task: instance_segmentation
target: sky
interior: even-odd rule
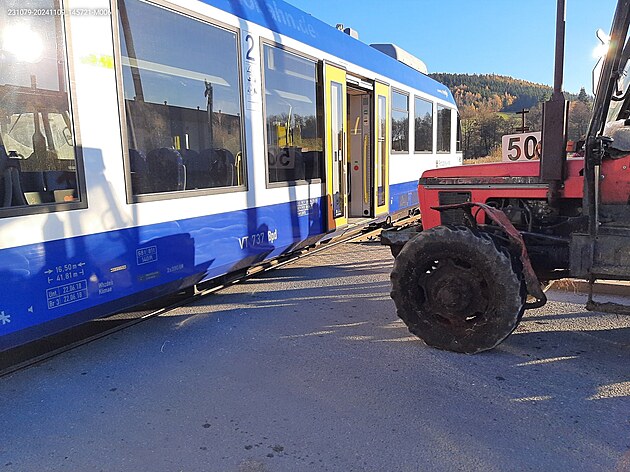
[[[556,0],[285,0],[290,4],[333,26],[341,23],[358,31],[360,40],[366,43],[394,43],[424,61],[430,72],[439,72],[479,74],[493,73],[553,86],[555,44]],[[599,42],[594,34],[599,27],[609,33],[617,0],[566,0],[566,25],[565,60],[563,90],[577,94],[582,86],[592,95],[592,70],[596,62],[592,51]]]

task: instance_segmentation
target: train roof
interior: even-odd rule
[[[233,14],[247,21],[261,25],[276,33],[290,37],[347,61],[355,64],[454,104],[456,104],[448,87],[377,50],[299,9],[281,0],[201,0],[202,2]]]

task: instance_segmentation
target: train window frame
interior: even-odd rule
[[[452,152],[453,122],[453,112],[457,110],[453,108],[445,105],[437,104],[437,110],[436,114],[437,118],[436,129],[437,133],[435,147],[436,145],[436,154],[451,154]],[[448,150],[439,150],[440,138],[440,121],[439,116],[440,110],[449,110],[449,129],[448,140],[446,141],[448,145]]]
[[[410,152],[410,132],[411,124],[409,119],[410,115],[411,102],[410,97],[412,96],[409,92],[399,89],[393,88],[392,86],[390,97],[390,128],[391,132],[390,141],[390,151],[392,154],[403,155],[408,155]],[[407,119],[406,150],[394,150],[394,112],[402,112],[407,114]],[[394,107],[394,95],[397,94],[405,97],[407,101],[407,110]]]
[[[63,51],[64,64],[63,77],[66,82],[66,88],[68,99],[68,109],[72,132],[76,181],[76,189],[79,200],[75,201],[43,203],[22,206],[0,207],[0,219],[61,212],[88,209],[88,196],[86,183],[83,147],[81,135],[78,105],[76,101],[76,72],[74,63],[71,59],[74,55],[70,15],[60,15],[60,29],[56,33],[56,41],[61,37],[63,41]],[[66,0],[57,0],[56,2],[60,10],[64,9]]]
[[[320,185],[325,182],[326,168],[326,153],[325,146],[326,132],[325,128],[324,85],[324,73],[323,61],[313,56],[304,53],[270,39],[260,36],[259,49],[261,82],[262,106],[261,114],[263,130],[265,165],[265,183],[267,189],[291,187],[310,185]],[[316,115],[318,129],[321,130],[322,148],[322,157],[320,163],[320,170],[321,176],[317,178],[271,182],[269,175],[269,166],[266,158],[268,150],[268,134],[266,122],[267,114],[267,104],[265,99],[266,83],[264,51],[265,46],[273,47],[314,63],[317,75],[315,83],[316,85]]]
[[[433,154],[435,149],[435,145],[434,132],[436,126],[435,113],[435,103],[431,100],[414,94],[414,124],[413,128],[414,132],[414,154],[422,155]],[[417,138],[416,119],[418,118],[417,111],[417,104],[418,100],[425,102],[430,105],[431,109],[431,125],[430,146],[431,150],[417,150]]]
[[[131,175],[131,165],[128,145],[129,139],[124,94],[121,33],[118,22],[119,15],[118,0],[111,0],[111,22],[113,35],[114,55],[114,66],[115,70],[121,143],[124,169],[124,175],[127,204],[130,204],[223,194],[245,192],[249,191],[248,168],[248,156],[246,128],[245,102],[246,98],[244,94],[242,48],[242,32],[239,28],[203,14],[162,0],[138,0],[141,2],[216,28],[235,34],[238,89],[240,121],[240,139],[242,151],[242,165],[243,183],[239,185],[220,187],[211,187],[160,192],[135,194],[133,190]]]
[[[462,133],[461,116],[459,110],[457,110],[456,115],[456,136],[455,134],[456,141],[455,152],[458,153],[462,153]]]

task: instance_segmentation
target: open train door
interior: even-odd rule
[[[327,206],[327,230],[331,231],[348,223],[347,157],[346,148],[347,107],[346,84],[346,71],[331,64],[324,64],[325,111],[326,123],[325,127],[326,143],[326,184]]]
[[[389,111],[390,89],[389,85],[383,83],[375,82],[374,90],[375,104],[375,111],[374,115],[375,121],[374,127],[375,131],[374,136],[375,143],[374,166],[373,172],[374,178],[374,215],[377,216],[388,213],[389,209],[389,167],[390,149],[389,126],[390,122]]]

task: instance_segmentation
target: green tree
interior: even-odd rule
[[[577,95],[577,100],[585,103],[590,101],[589,98],[588,94],[586,92],[584,87],[582,87],[579,92],[578,97]]]

